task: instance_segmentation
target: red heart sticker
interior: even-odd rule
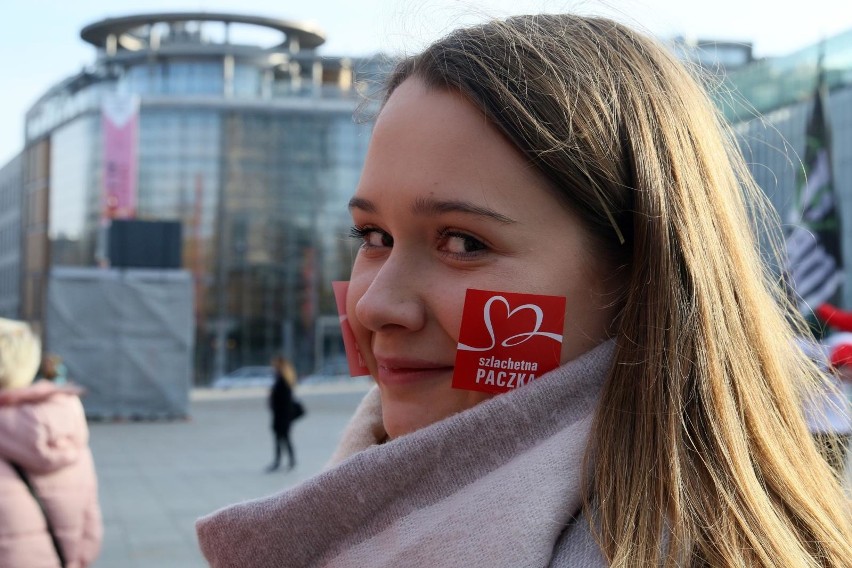
[[[563,329],[566,297],[469,289],[466,293],[452,383],[454,388],[495,393],[502,393],[518,388],[559,365],[563,338]]]
[[[335,297],[342,334],[350,375],[354,377],[362,376],[370,374],[358,347],[353,332],[349,323],[346,308],[346,299],[348,291],[349,281],[333,281],[332,285]]]

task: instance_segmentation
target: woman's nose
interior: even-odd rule
[[[415,263],[395,250],[375,273],[373,278],[363,295],[356,301],[355,314],[361,324],[374,332],[391,330],[395,328],[416,331],[425,325],[426,317],[422,286],[425,279]]]

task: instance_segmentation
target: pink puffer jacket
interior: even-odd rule
[[[77,389],[70,387],[58,387],[46,381],[40,381],[28,387],[19,389],[0,390],[0,568],[58,568],[59,561],[46,526],[44,517],[35,500],[8,462],[15,462],[24,469],[46,507],[69,568],[83,568],[91,564],[99,554],[103,533],[94,464],[88,444],[88,429]]]

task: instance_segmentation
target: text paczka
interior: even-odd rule
[[[465,299],[452,383],[454,388],[495,393],[503,393],[524,385],[560,364],[566,298],[554,296],[468,289]]]

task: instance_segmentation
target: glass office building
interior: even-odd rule
[[[21,228],[21,216],[23,161],[20,153],[0,169],[0,317],[14,319],[18,317],[20,300]]]
[[[202,13],[145,14],[108,19],[84,27],[80,36],[96,48],[97,57],[89,67],[51,88],[27,113],[24,176],[25,202],[21,316],[38,323],[43,319],[47,274],[52,265],[90,266],[103,262],[104,177],[113,173],[105,162],[103,103],[107,98],[131,100],[137,109],[134,156],[135,218],[182,222],[182,264],[196,279],[197,381],[245,365],[266,363],[274,352],[285,351],[303,371],[312,370],[324,341],[315,334],[315,321],[324,314],[336,314],[330,281],[347,278],[352,255],[345,237],[349,224],[346,204],[358,180],[371,128],[353,118],[381,65],[380,60],[322,56],[316,49],[325,41],[322,31],[301,23],[245,15]]]

